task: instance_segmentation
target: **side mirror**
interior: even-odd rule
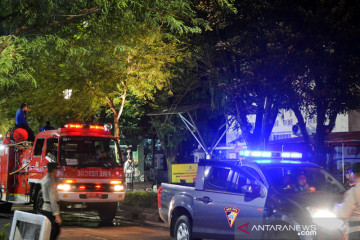
[[[261,186],[257,184],[250,184],[248,185],[247,186],[246,190],[246,194],[247,196],[256,197],[261,196]]]

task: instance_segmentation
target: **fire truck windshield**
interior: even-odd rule
[[[60,145],[60,163],[62,166],[93,167],[118,167],[120,163],[120,150],[116,140],[108,138],[84,137],[62,137]]]
[[[320,191],[334,193],[345,191],[344,187],[336,179],[323,169],[316,167],[287,166],[267,166],[263,167],[265,175],[267,174],[273,185],[278,192],[289,193]]]

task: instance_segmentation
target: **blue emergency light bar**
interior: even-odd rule
[[[268,151],[252,151],[247,150],[243,151],[240,151],[239,155],[241,156],[250,157],[271,157],[272,155],[272,153]]]
[[[275,160],[255,160],[256,163],[261,163],[259,164],[268,163],[278,163],[279,161]],[[303,162],[291,160],[280,160],[280,164],[281,163],[294,164],[300,164]]]
[[[252,157],[257,158],[257,157],[276,158],[284,158],[297,159],[301,159],[302,157],[302,153],[292,152],[279,152],[261,151],[256,151],[244,150],[239,152],[239,156],[246,157]]]

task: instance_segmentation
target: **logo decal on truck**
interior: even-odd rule
[[[224,208],[226,216],[227,217],[230,228],[232,227],[240,210],[241,209],[239,209],[235,207],[226,207]]]
[[[77,177],[110,177],[112,176],[111,171],[105,171],[89,170],[78,170],[77,173]]]

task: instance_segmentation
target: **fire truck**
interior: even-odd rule
[[[33,204],[34,212],[40,213],[43,202],[41,184],[41,180],[47,173],[47,165],[50,161],[59,163],[60,168],[58,172],[59,180],[57,184],[60,206],[63,211],[73,210],[79,207],[83,210],[97,210],[102,222],[111,222],[115,216],[118,202],[124,200],[125,195],[123,169],[121,158],[121,152],[116,138],[110,134],[111,125],[100,126],[75,124],[68,124],[60,129],[40,132],[36,137],[34,143],[25,141],[21,132],[15,131],[7,134],[2,145],[0,145],[0,211],[11,211],[12,203],[23,204]]]

